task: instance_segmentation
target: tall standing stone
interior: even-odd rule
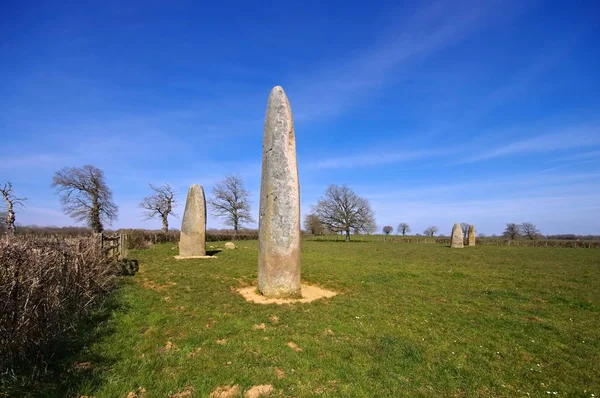
[[[277,86],[272,89],[269,97],[264,129],[259,222],[258,285],[258,290],[267,297],[301,297],[300,230],[300,212],[299,185],[294,127],[291,109],[288,99],[282,87]]]
[[[475,235],[476,233],[474,225],[470,225],[469,227],[468,242],[468,246],[475,246],[476,244],[476,239]]]
[[[451,247],[454,248],[463,248],[464,246],[463,240],[464,238],[462,229],[460,223],[455,223],[452,229],[451,242]]]
[[[189,189],[182,221],[179,248],[179,258],[203,256],[206,256],[206,206],[204,190],[202,186],[197,184],[192,184]]]

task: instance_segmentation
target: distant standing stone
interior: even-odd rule
[[[301,297],[300,230],[300,212],[299,185],[294,127],[291,109],[288,99],[282,87],[277,86],[272,89],[269,97],[264,129],[259,221],[258,289],[264,296],[276,298],[292,298]]]
[[[469,227],[468,242],[468,246],[475,246],[476,244],[476,233],[474,225],[470,225]]]
[[[451,247],[454,248],[462,248],[464,247],[463,238],[463,232],[460,223],[455,223],[452,230],[451,241]]]
[[[192,184],[189,189],[182,221],[179,248],[179,256],[183,258],[187,257],[206,256],[206,206],[204,190],[202,186],[197,184]]]
[[[236,247],[234,243],[232,242],[227,242],[225,245],[225,249],[227,249],[231,250],[236,249]]]

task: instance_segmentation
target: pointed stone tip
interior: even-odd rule
[[[269,111],[278,113],[283,111],[286,112],[291,113],[290,105],[289,100],[285,92],[281,86],[275,86],[271,91],[269,97],[269,101],[268,99],[269,104],[267,114]]]
[[[287,96],[284,90],[281,86],[276,86],[274,87],[273,87],[270,93],[270,97],[282,97],[287,98]]]

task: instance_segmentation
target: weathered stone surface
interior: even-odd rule
[[[294,129],[291,108],[287,97],[281,86],[272,88],[269,98],[264,130],[259,222],[258,288],[264,296],[276,298],[292,298],[301,296],[300,263],[300,211],[299,186]]]
[[[227,242],[225,245],[225,249],[227,249],[231,250],[236,249],[236,247],[234,243],[232,242]]]
[[[460,223],[455,223],[452,230],[451,241],[451,247],[454,248],[462,248],[464,247],[463,238],[463,232]]]
[[[206,256],[206,206],[204,190],[202,186],[197,184],[192,184],[189,189],[182,221],[179,249],[179,258],[203,256]]]
[[[474,225],[470,225],[469,227],[468,242],[468,246],[475,246],[476,244],[476,233]]]

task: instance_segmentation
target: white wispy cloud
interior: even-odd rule
[[[13,171],[32,168],[32,169],[36,169],[48,167],[51,167],[69,162],[73,160],[73,156],[55,152],[56,153],[49,152],[44,153],[22,154],[9,154],[3,157],[2,162],[0,162],[0,171]]]
[[[399,15],[394,27],[381,32],[382,39],[368,51],[360,53],[324,68],[316,73],[303,78],[290,88],[296,120],[311,120],[340,113],[358,101],[367,99],[379,88],[389,81],[396,82],[406,77],[406,71],[401,68],[409,66],[459,42],[483,27],[490,21],[496,22],[512,17],[528,7],[529,2],[511,3],[497,1],[439,1],[418,8],[412,15],[406,16]]]
[[[540,134],[531,137],[532,131],[522,130],[521,136],[530,136],[530,138],[526,138],[509,144],[499,146],[495,148],[481,151],[476,155],[462,159],[458,164],[488,160],[496,158],[516,155],[540,153],[545,153],[576,148],[589,147],[600,144],[600,124],[596,123],[564,128],[550,133]],[[512,139],[504,137],[500,133],[494,141],[506,141]]]
[[[561,161],[582,160],[586,159],[595,160],[600,160],[600,150],[594,150],[592,151],[588,151],[576,153],[558,158],[556,161]]]
[[[387,187],[383,190],[376,186],[367,185],[357,187],[364,192],[369,192],[369,198],[373,200],[409,200],[424,199],[451,198],[475,197],[488,195],[493,197],[523,195],[529,192],[536,193],[552,191],[563,192],[585,193],[593,192],[600,193],[597,187],[600,180],[600,172],[566,173],[559,174],[555,173],[547,174],[543,171],[526,173],[496,176],[495,177],[479,178],[447,184],[437,184],[429,182],[420,183],[406,182],[402,189],[391,189]]]
[[[452,149],[417,149],[399,148],[397,152],[392,152],[381,150],[372,150],[365,152],[335,157],[331,157],[324,160],[309,162],[305,167],[309,170],[340,169],[353,168],[360,168],[393,164],[403,163],[421,159],[437,157],[452,152]]]

